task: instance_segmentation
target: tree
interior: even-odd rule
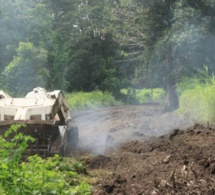
[[[94,37],[93,32],[91,32],[91,36],[87,34],[85,38],[84,37],[71,47],[70,47],[72,55],[68,69],[68,80],[70,84],[69,90],[73,90],[90,91],[98,89],[103,91],[107,91],[116,93],[117,90],[119,90],[119,81],[117,77],[117,68],[114,63],[114,59],[115,55],[113,48],[115,44],[110,35],[106,34],[105,40],[100,39],[100,37]]]
[[[65,44],[56,32],[52,34],[52,48],[49,52],[48,56],[48,60],[49,66],[50,76],[48,88],[53,89],[51,90],[59,89],[63,90],[67,90],[68,88],[69,83],[66,78],[67,74],[67,69],[69,58],[69,56],[67,48],[66,49]]]
[[[0,59],[0,69],[1,73],[0,78],[1,82],[0,83],[0,87],[4,89],[6,85],[10,86],[12,85],[6,82],[10,81],[3,73],[6,66],[8,66],[16,55],[16,49],[20,42],[31,42],[35,46],[39,48],[43,48],[48,49],[50,40],[51,26],[51,20],[52,22],[51,14],[47,12],[44,4],[39,1],[31,0],[27,1],[23,0],[15,1],[6,1],[0,0],[0,4],[2,12],[0,16],[0,31],[1,35],[0,40],[0,50],[1,54]]]
[[[162,86],[166,88],[168,96],[168,107],[170,110],[177,107],[177,95],[175,92],[175,84],[183,75],[191,75],[196,72],[196,70],[206,64],[213,69],[214,59],[213,53],[214,49],[214,3],[210,0],[206,1],[200,0],[196,1],[180,0],[167,0],[163,1],[155,0],[147,1],[149,0],[141,1],[137,0],[133,1],[127,0],[119,0],[111,3],[111,11],[108,12],[113,14],[113,16],[115,35],[122,43],[127,43],[127,47],[131,45],[134,47],[140,45],[142,49],[139,53],[140,60],[142,58],[142,65],[136,67],[135,74],[136,77],[134,81],[139,85],[153,87],[158,86]],[[121,20],[120,18],[125,18],[125,20]],[[123,40],[128,40],[127,42]]]
[[[141,86],[134,80],[135,74],[135,70],[143,64],[142,54],[143,54],[145,42],[145,27],[141,21],[145,13],[145,9],[142,2],[127,0],[119,0],[117,1],[110,1],[106,2],[105,7],[103,12],[104,18],[103,22],[106,24],[104,30],[111,32],[114,40],[118,43],[120,47],[118,48],[120,57],[119,55],[117,60],[116,65],[121,67],[120,72],[121,87],[136,87]]]
[[[164,77],[163,82],[167,84],[168,100],[168,105],[169,109],[177,107],[177,95],[175,91],[175,86],[176,82],[180,80],[183,76],[187,75],[191,75],[195,73],[199,68],[203,68],[203,65],[206,64],[211,67],[213,67],[214,60],[214,56],[210,50],[214,50],[214,46],[209,42],[214,42],[213,38],[209,35],[211,32],[211,18],[207,13],[205,16],[204,9],[208,9],[208,5],[205,4],[204,1],[195,1],[179,0],[173,4],[169,8],[169,12],[171,16],[169,20],[169,26],[159,38],[154,45],[152,52],[151,60],[151,64],[152,70],[156,70],[160,72],[160,76]],[[156,66],[159,62],[160,66]]]
[[[4,73],[6,76],[7,85],[7,89],[13,94],[15,95],[20,94],[24,94],[31,90],[37,86],[46,87],[48,79],[49,79],[49,72],[47,68],[46,67],[47,55],[47,51],[41,48],[39,48],[35,47],[32,43],[26,42],[28,43],[20,42],[18,47],[16,51],[18,53],[17,54],[11,62],[5,69]]]
[[[163,86],[162,83],[164,83],[161,78],[165,75],[161,75],[159,64],[163,63],[163,65],[167,66],[171,66],[171,46],[161,41],[166,34],[171,28],[172,20],[173,16],[171,8],[175,1],[160,1],[156,0],[150,1],[146,0],[142,2],[138,0],[133,1],[127,0],[118,0],[120,1],[115,1],[110,4],[109,13],[111,13],[111,18],[113,22],[112,28],[114,32],[115,37],[121,42],[121,50],[127,54],[126,59],[123,63],[128,63],[125,61],[131,61],[130,67],[134,68],[130,71],[130,75],[136,78],[130,80],[134,80],[128,84],[135,86],[136,87],[157,87]],[[159,50],[159,45],[163,45],[160,48],[162,48],[165,44],[165,49],[161,52]],[[168,83],[173,83],[168,79]],[[169,76],[164,76],[166,78]]]
[[[54,17],[53,29],[55,32],[55,36],[49,57],[49,62],[52,62],[53,65],[51,69],[51,77],[60,81],[61,80],[63,84],[67,85],[69,91],[76,91],[78,90],[89,91],[97,89],[104,91],[116,92],[119,88],[119,82],[117,72],[118,67],[114,65],[114,60],[117,56],[117,45],[112,38],[111,33],[104,31],[102,27],[103,22],[102,13],[104,1],[96,1],[84,2],[80,0],[72,1],[53,1],[47,0],[46,2]],[[63,73],[60,76],[59,72]],[[56,81],[51,82],[56,84]]]

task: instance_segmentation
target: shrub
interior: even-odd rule
[[[22,153],[26,150],[27,146],[27,142],[34,141],[30,136],[26,136],[18,132],[19,126],[17,125],[12,125],[10,129],[6,132],[4,136],[0,136],[0,194],[13,194],[20,195],[31,194],[35,195],[44,194],[71,194],[77,195],[80,194],[91,194],[91,186],[81,179],[80,174],[87,174],[86,170],[83,165],[79,162],[72,162],[72,159],[66,161],[57,155],[52,158],[43,159],[37,155],[28,157],[28,158],[24,163],[22,160]],[[8,141],[5,139],[13,133],[13,137]],[[77,173],[77,163],[79,168]]]

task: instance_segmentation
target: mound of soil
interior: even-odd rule
[[[101,170],[108,174],[100,176],[98,181],[94,183],[93,195],[105,195],[109,194],[118,195],[149,195],[172,194],[178,194],[182,195],[187,194],[199,194],[210,195],[215,194],[215,128],[208,128],[198,124],[184,130],[174,129],[168,134],[157,137],[150,140],[142,141],[131,141],[124,143],[117,149],[112,149],[105,155],[100,155],[92,157],[86,161],[86,163],[93,174],[97,170]]]
[[[189,116],[181,116],[176,112],[164,113],[162,107],[158,105],[145,105],[143,106],[129,106],[74,112],[75,123],[79,128],[79,149],[90,154],[86,158],[82,156],[82,160],[85,162],[92,177],[93,195],[165,195],[177,194],[183,195],[187,194],[198,195],[215,195],[215,128],[196,124],[191,120]]]

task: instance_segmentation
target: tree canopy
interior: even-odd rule
[[[49,89],[62,89],[68,91],[88,91],[99,90],[112,92],[116,97],[122,87],[163,87],[169,92],[169,96],[174,97],[174,85],[184,76],[190,76],[205,65],[209,67],[210,72],[215,70],[215,4],[213,0],[126,0],[103,0],[99,1],[93,0],[86,1],[78,0],[71,1],[67,0],[31,0],[27,1],[21,0],[11,0],[7,2],[0,0],[0,52],[0,68],[1,72],[0,81],[1,88],[16,93],[24,93],[30,88],[42,85]]]

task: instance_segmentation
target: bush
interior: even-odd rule
[[[31,194],[35,195],[44,194],[71,194],[77,195],[80,194],[91,194],[91,186],[81,179],[80,174],[86,174],[86,171],[82,163],[78,162],[72,162],[72,160],[67,161],[63,159],[57,155],[52,158],[43,159],[37,155],[28,157],[28,159],[24,162],[22,162],[22,155],[27,147],[27,142],[34,141],[31,137],[23,135],[18,132],[19,125],[13,125],[6,133],[4,136],[0,136],[0,194],[13,194],[20,195]],[[6,140],[7,136],[11,136],[11,132],[14,135],[10,142]],[[79,166],[79,172],[77,172],[77,163]]]

